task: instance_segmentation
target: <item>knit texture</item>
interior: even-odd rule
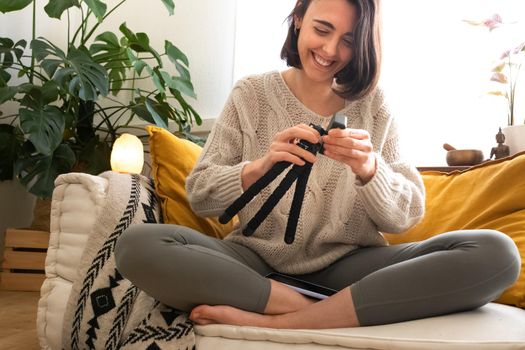
[[[313,166],[308,183],[298,224],[294,243],[288,246],[283,239],[293,196],[294,185],[273,209],[271,213],[251,237],[242,236],[242,229],[256,213],[284,177],[286,171],[254,198],[239,214],[239,225],[225,238],[246,246],[258,253],[271,266],[282,273],[303,274],[322,269],[356,248],[366,246],[381,246],[387,244],[380,231],[394,233],[404,231],[419,221],[424,212],[424,187],[420,176],[416,169],[403,161],[400,155],[397,130],[384,99],[382,91],[378,88],[372,94],[353,102],[348,102],[341,112],[347,116],[347,127],[367,130],[370,134],[377,161],[377,172],[367,184],[362,185],[348,166],[321,155]],[[285,129],[301,123],[327,126],[329,118],[315,113],[302,104],[290,91],[279,72],[251,76],[241,80],[235,85],[221,114],[213,128],[197,164],[187,179],[186,183],[190,204],[196,213],[203,216],[219,216],[242,192],[240,171],[247,162],[263,157],[269,148],[275,134]]]

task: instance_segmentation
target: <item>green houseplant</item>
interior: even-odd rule
[[[36,0],[0,0],[0,11],[4,13],[20,10],[33,5],[33,37],[31,41],[0,38],[0,107],[9,100],[19,105],[17,113],[7,115],[0,113],[3,122],[0,126],[0,180],[18,179],[32,193],[44,199],[51,196],[55,179],[59,174],[75,170],[96,174],[110,168],[109,160],[112,143],[124,129],[133,128],[133,121],[138,119],[166,128],[170,122],[175,123],[181,135],[191,138],[190,127],[194,122],[201,124],[200,116],[185,99],[195,96],[186,55],[166,39],[162,53],[153,48],[147,33],[135,33],[123,22],[119,27],[119,36],[112,32],[99,32],[99,26],[128,0],[122,0],[110,8],[102,0],[48,0],[44,10],[49,17],[59,19],[67,12],[67,18],[63,21],[68,31],[67,42],[59,44],[37,36],[35,26]],[[79,27],[70,29],[70,14],[74,11],[82,18]],[[174,11],[174,0],[161,0],[171,15]],[[150,81],[151,88],[138,87],[143,80]],[[127,93],[129,97],[123,102],[122,93]]]

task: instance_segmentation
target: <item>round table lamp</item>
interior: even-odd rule
[[[137,136],[125,133],[118,137],[113,146],[111,154],[111,167],[113,171],[124,173],[133,173],[140,174],[142,170],[144,161],[143,144]]]

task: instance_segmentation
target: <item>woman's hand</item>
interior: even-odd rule
[[[305,124],[300,124],[284,130],[276,134],[273,139],[268,151],[264,156],[247,164],[243,169],[241,173],[242,183],[243,189],[245,190],[261,177],[277,163],[281,161],[286,161],[301,166],[305,164],[305,160],[311,163],[315,163],[317,157],[308,151],[297,145],[297,140],[305,140],[314,144],[320,142],[320,135],[316,130]]]
[[[322,137],[324,144],[324,154],[330,158],[341,162],[350,166],[354,174],[358,176],[363,183],[367,183],[375,174],[377,167],[375,154],[373,152],[373,148],[369,134],[366,130],[346,128],[348,129],[331,129],[328,134]]]

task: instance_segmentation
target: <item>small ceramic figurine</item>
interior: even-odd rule
[[[490,158],[491,160],[494,154],[496,160],[497,159],[498,159],[506,157],[510,155],[510,153],[509,146],[503,144],[505,141],[505,136],[502,132],[500,127],[499,131],[496,135],[496,140],[498,144],[497,146],[492,148],[491,151]]]

